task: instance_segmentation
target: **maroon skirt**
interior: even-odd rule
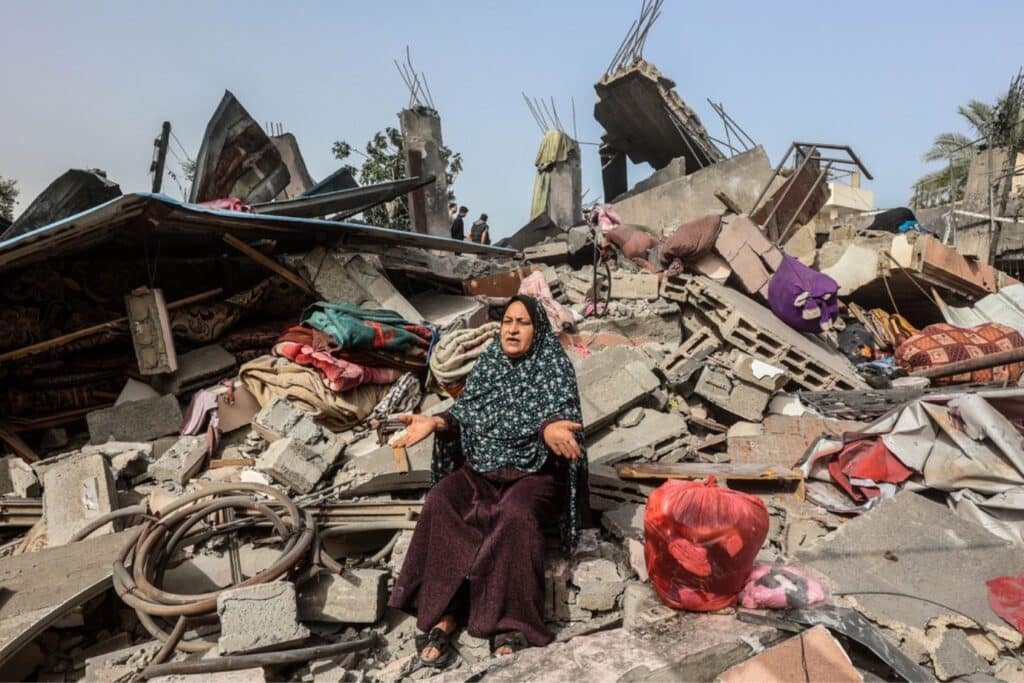
[[[554,638],[543,622],[544,578],[544,528],[557,520],[559,487],[550,468],[510,480],[478,473],[464,465],[439,481],[427,494],[407,556],[388,604],[417,617],[417,627],[426,633],[447,613],[462,613],[469,635],[482,638],[519,630],[533,646],[545,646]],[[466,596],[466,605],[455,605],[457,594]]]

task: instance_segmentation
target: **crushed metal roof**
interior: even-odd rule
[[[155,248],[157,238],[163,254],[197,252],[229,234],[246,241],[265,239],[276,240],[282,251],[307,249],[318,243],[330,243],[374,245],[384,244],[408,246],[452,252],[515,257],[518,251],[394,229],[376,227],[357,223],[288,216],[227,211],[182,202],[160,194],[134,193],[116,198],[93,208],[0,243],[0,271],[81,252],[103,245],[113,252],[134,252]]]
[[[1002,323],[1024,334],[1024,284],[1014,284],[1001,288],[998,292],[987,295],[979,300],[972,307],[954,307],[947,304],[936,294],[937,303],[946,322],[956,326],[966,328],[989,322]]]

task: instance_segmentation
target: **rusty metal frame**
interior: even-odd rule
[[[814,143],[794,141],[790,145],[763,188],[748,214],[753,215],[761,205],[775,180],[786,166],[795,151],[803,159],[790,177],[797,178],[812,161],[816,164],[826,162],[793,216],[782,231],[778,234],[769,234],[769,239],[779,247],[790,237],[791,229],[795,219],[803,209],[811,196],[832,171],[835,165],[856,167],[868,180],[874,180],[872,175],[850,146],[825,143]],[[779,206],[781,206],[795,183],[789,183],[764,221],[764,226],[772,233],[777,233],[771,226],[771,222]],[[847,156],[823,157],[819,155],[819,150],[827,150],[845,152]]]

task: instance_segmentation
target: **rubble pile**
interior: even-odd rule
[[[987,583],[1024,572],[1024,449],[1020,283],[958,250],[924,227],[901,232],[832,202],[819,150],[846,150],[853,173],[871,175],[848,146],[795,144],[797,163],[772,169],[762,148],[721,150],[666,76],[637,56],[601,77],[595,115],[605,128],[605,184],[606,199],[577,218],[579,155],[546,165],[541,214],[502,247],[447,239],[438,177],[413,175],[441,147],[439,114],[422,104],[401,117],[416,133],[409,178],[362,188],[340,175],[314,186],[292,135],[268,136],[229,92],[209,122],[189,203],[154,194],[128,194],[96,172],[65,173],[4,234],[0,252],[0,679],[127,681],[216,674],[219,680],[390,681],[436,675],[442,680],[780,680],[807,679],[1024,680],[1019,599],[993,599]],[[495,659],[489,642],[460,631],[453,668],[439,673],[417,664],[414,619],[386,606],[430,484],[433,437],[407,449],[388,445],[395,415],[412,412],[439,416],[456,401],[477,358],[495,338],[502,309],[518,293],[539,299],[577,373],[589,465],[592,524],[569,556],[549,537],[543,615],[557,635],[555,644]],[[648,574],[656,548],[645,540],[645,504],[656,487],[673,478],[742,490],[769,523],[745,597],[711,613],[676,611],[661,603]],[[348,220],[363,209],[408,194],[414,207],[414,232],[378,228]],[[651,164],[655,173],[628,189],[624,157]],[[767,593],[787,609],[766,609],[753,596]],[[927,351],[906,362],[906,343]],[[570,206],[548,217],[543,206]]]

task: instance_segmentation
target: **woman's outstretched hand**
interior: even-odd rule
[[[444,420],[439,417],[434,417],[418,414],[404,414],[395,416],[396,419],[406,425],[404,433],[391,445],[395,448],[405,448],[413,446],[424,440],[436,431],[443,428]]]
[[[548,448],[559,456],[571,460],[578,459],[582,454],[582,450],[576,438],[576,433],[583,430],[583,425],[567,420],[558,420],[546,426],[543,433],[543,439]]]

